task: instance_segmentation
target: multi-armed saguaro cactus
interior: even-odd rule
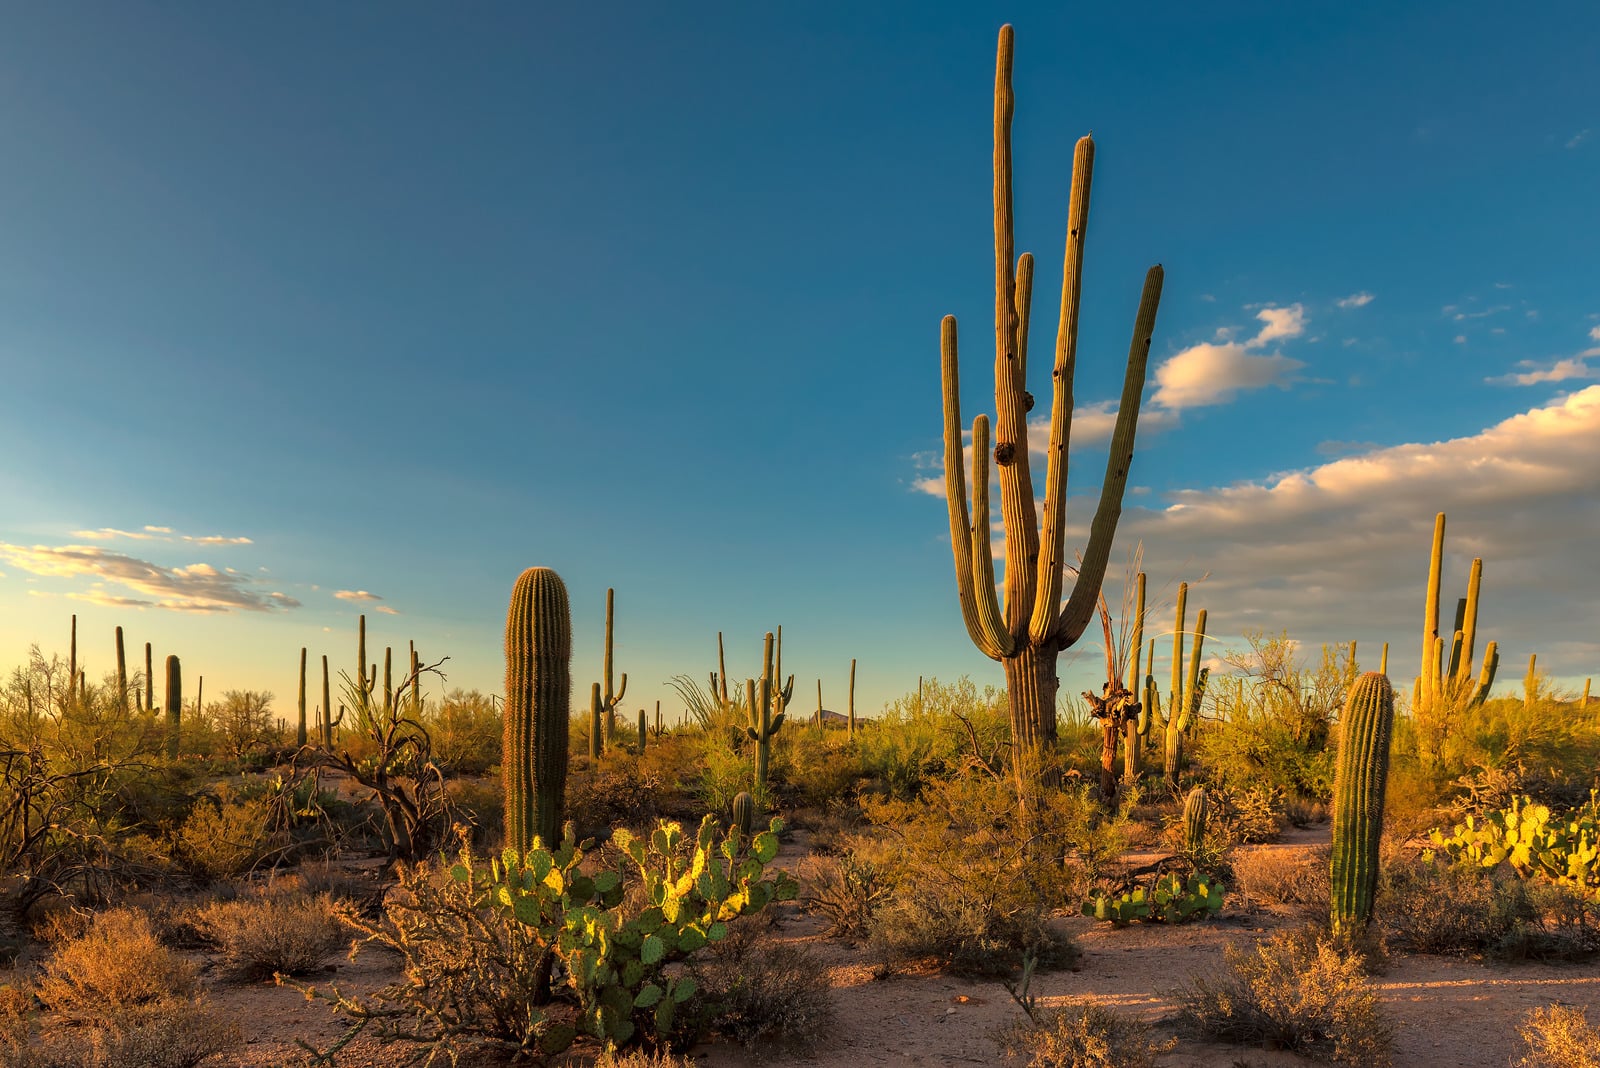
[[[620,675],[620,684],[613,693],[613,636],[614,614],[614,589],[608,588],[607,592],[603,666],[604,690],[602,707],[604,724],[604,744],[609,745],[615,734],[616,724],[616,710],[625,695],[628,677],[625,672]]]
[[[1419,748],[1425,761],[1437,759],[1456,713],[1484,702],[1492,685],[1499,661],[1497,643],[1491,640],[1485,648],[1481,672],[1474,678],[1473,665],[1482,572],[1482,558],[1473,559],[1469,575],[1467,596],[1458,600],[1448,662],[1444,656],[1444,638],[1439,629],[1440,590],[1443,561],[1446,514],[1441,512],[1436,515],[1426,602],[1420,673],[1413,686],[1412,713],[1425,728],[1420,731]]]
[[[512,591],[505,632],[506,669],[503,752],[506,841],[520,855],[527,854],[536,835],[550,849],[560,840],[563,801],[567,776],[570,697],[571,622],[567,590],[558,575],[549,568],[529,568],[522,573]]]
[[[1053,385],[1042,532],[1037,524],[1026,424],[1034,399],[1025,386],[1033,262],[1030,254],[1014,259],[1011,146],[1013,31],[1009,24],[1000,30],[996,69],[994,111],[995,378],[996,414],[994,460],[999,469],[1005,552],[1003,608],[995,589],[989,506],[989,419],[981,414],[973,421],[971,511],[964,476],[956,320],[946,316],[941,335],[945,484],[959,597],[966,629],[978,649],[1004,665],[1015,746],[1023,756],[1049,746],[1056,736],[1057,656],[1079,639],[1094,613],[1117,524],[1132,459],[1137,419],[1163,277],[1159,265],[1148,270],[1136,319],[1105,477],[1079,574],[1065,607],[1061,605],[1068,458],[1083,254],[1094,151],[1090,136],[1077,141],[1072,175],[1060,316],[1051,378]],[[1016,761],[1020,790],[1026,761]]]
[[[1172,686],[1165,718],[1165,774],[1169,784],[1176,786],[1181,763],[1183,739],[1200,707],[1209,677],[1209,669],[1201,667],[1202,650],[1205,636],[1207,612],[1201,609],[1197,617],[1192,648],[1186,674],[1183,663],[1185,638],[1187,583],[1180,583],[1177,596],[1172,673]],[[1145,675],[1145,703],[1158,715],[1160,711],[1159,697],[1153,676],[1154,654],[1152,641],[1151,660],[1152,673]]]
[[[782,727],[784,719],[784,707],[792,690],[792,675],[786,686],[780,688],[774,681],[774,635],[769,631],[765,636],[763,659],[763,675],[760,681],[747,680],[747,705],[750,723],[746,733],[756,744],[756,785],[758,793],[764,792],[767,780],[771,740]]]
[[[182,706],[181,664],[176,654],[166,657],[166,695],[165,706],[166,728],[166,740],[168,756],[175,759],[179,755]]]
[[[1354,934],[1369,921],[1377,886],[1379,851],[1394,711],[1393,689],[1383,674],[1369,671],[1358,678],[1352,687],[1342,713],[1333,806],[1333,842],[1331,862],[1331,921],[1336,934]]]
[[[1187,794],[1183,815],[1185,852],[1191,859],[1201,856],[1204,850],[1205,835],[1208,810],[1208,797],[1203,787],[1197,785]]]

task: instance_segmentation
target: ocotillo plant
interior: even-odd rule
[[[773,634],[769,631],[765,637],[763,660],[763,675],[759,684],[754,680],[747,680],[747,705],[750,723],[746,733],[756,744],[756,792],[764,795],[770,758],[770,742],[783,725],[785,714],[783,710],[784,694],[774,684]]]
[[[1482,558],[1473,559],[1469,575],[1467,597],[1458,600],[1448,662],[1444,655],[1444,639],[1439,630],[1440,588],[1443,562],[1446,515],[1442,511],[1436,516],[1431,555],[1423,634],[1421,670],[1413,686],[1412,713],[1419,722],[1419,753],[1425,764],[1439,759],[1444,742],[1453,727],[1453,719],[1461,712],[1484,702],[1492,685],[1499,660],[1497,642],[1490,641],[1485,648],[1481,671],[1475,679],[1472,664],[1474,654],[1482,573]]]
[[[1203,855],[1208,807],[1207,795],[1203,787],[1195,786],[1186,797],[1183,816],[1184,830],[1184,851],[1192,860]]]
[[[125,720],[129,715],[128,699],[128,683],[122,627],[116,626],[115,631],[116,657],[118,684],[118,698],[119,708],[122,716]]]
[[[503,761],[507,845],[525,856],[537,836],[550,849],[559,842],[563,817],[562,809],[567,776],[570,697],[571,622],[567,590],[558,575],[548,568],[530,568],[521,573],[512,592],[505,633],[506,666]]]
[[[1079,139],[1074,156],[1060,316],[1055,353],[1042,534],[1036,522],[1026,418],[1034,400],[1025,387],[1033,262],[1030,254],[1014,259],[1011,152],[1013,31],[1009,24],[1000,30],[994,94],[994,192],[996,407],[994,462],[999,468],[1005,554],[1003,607],[995,591],[988,484],[989,419],[981,414],[973,421],[971,511],[967,499],[955,317],[943,319],[941,343],[945,484],[959,598],[966,629],[978,649],[1004,666],[1015,748],[1025,758],[1049,747],[1056,737],[1057,654],[1078,641],[1094,613],[1117,524],[1132,459],[1137,420],[1163,275],[1159,265],[1148,270],[1136,319],[1101,496],[1078,577],[1065,607],[1061,605],[1067,472],[1083,255],[1094,152],[1092,137]],[[1027,758],[1016,761],[1019,795],[1025,794]]]
[[[179,755],[182,705],[181,665],[178,656],[174,654],[166,658],[166,738],[168,757],[174,759]]]
[[[302,647],[300,656],[297,709],[298,713],[296,738],[298,746],[304,747],[307,742],[308,733],[307,722],[307,698],[306,693],[307,679],[306,675],[308,651],[306,647]]]
[[[615,733],[615,719],[616,709],[624,697],[628,679],[627,672],[620,675],[620,684],[613,693],[613,636],[614,614],[614,589],[608,588],[607,592],[604,640],[604,701],[603,705],[604,723],[604,744],[609,745]]]
[[[1334,795],[1330,915],[1336,934],[1356,934],[1370,919],[1377,886],[1380,842],[1394,712],[1393,690],[1388,679],[1378,672],[1364,673],[1352,686],[1342,713]]]

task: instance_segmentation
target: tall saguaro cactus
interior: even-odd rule
[[[129,714],[128,683],[125,652],[122,627],[118,625],[115,629],[116,657],[118,684],[118,696],[119,708],[122,716],[125,720]]]
[[[145,645],[145,706],[153,715],[155,711],[153,681],[153,661],[152,644],[148,642]]]
[[[792,688],[792,676],[787,687],[779,687],[775,681],[776,677],[774,665],[774,635],[769,631],[765,636],[763,659],[763,675],[760,681],[747,680],[746,702],[750,722],[746,733],[756,744],[756,785],[758,793],[763,793],[766,785],[770,756],[770,742],[782,726],[785,718],[784,705]]]
[[[1342,935],[1356,933],[1370,920],[1377,886],[1379,850],[1394,712],[1393,690],[1387,676],[1369,671],[1354,682],[1341,715],[1334,798],[1330,912],[1334,931]]]
[[[1186,672],[1183,665],[1185,638],[1187,583],[1180,583],[1177,599],[1172,668],[1172,684],[1165,726],[1165,774],[1169,784],[1176,786],[1181,765],[1183,740],[1190,728],[1192,718],[1197,712],[1204,693],[1209,670],[1200,667],[1208,613],[1202,608],[1196,620],[1193,643]]]
[[[536,835],[551,849],[559,842],[567,772],[570,699],[571,622],[567,590],[558,575],[548,568],[529,568],[522,573],[512,591],[505,632],[506,671],[503,752],[507,844],[522,855],[528,852]]]
[[[1129,653],[1128,679],[1126,688],[1136,701],[1143,692],[1141,663],[1146,605],[1146,573],[1139,571],[1136,578],[1136,599]],[[1148,729],[1149,711],[1140,700],[1137,713],[1125,721],[1123,728],[1124,760],[1124,780],[1131,785],[1138,780],[1140,768],[1140,753],[1142,738]]]
[[[613,637],[614,615],[614,589],[608,588],[607,592],[603,666],[604,678],[603,712],[604,720],[604,743],[609,745],[615,734],[615,711],[625,695],[628,678],[626,671],[621,674],[619,686],[613,691]]]
[[[1079,639],[1093,615],[1115,533],[1132,460],[1136,425],[1163,277],[1159,264],[1147,272],[1134,328],[1105,477],[1078,578],[1064,607],[1061,603],[1068,460],[1083,254],[1094,153],[1092,138],[1079,139],[1074,155],[1060,315],[1052,376],[1053,387],[1042,532],[1036,518],[1026,418],[1034,400],[1025,387],[1033,263],[1029,253],[1014,260],[1011,151],[1013,30],[1008,24],[1000,29],[994,96],[995,391],[996,411],[994,461],[999,469],[1005,552],[1004,606],[996,595],[990,533],[988,416],[980,414],[973,421],[971,513],[964,476],[956,322],[952,315],[943,320],[941,341],[946,493],[960,603],[968,634],[981,651],[1004,666],[1015,746],[1025,755],[1051,743],[1056,735],[1057,656]],[[1018,760],[1019,788],[1025,762]]]
[[[303,747],[307,744],[308,733],[307,718],[307,698],[306,694],[307,680],[307,663],[308,651],[307,647],[302,647],[300,655],[299,674],[297,697],[297,709],[298,713],[296,737],[298,746]]]
[[[1497,642],[1490,641],[1485,648],[1481,672],[1474,678],[1473,665],[1483,564],[1481,557],[1473,559],[1469,575],[1467,596],[1458,600],[1448,661],[1445,657],[1445,640],[1440,631],[1440,602],[1446,517],[1442,511],[1436,517],[1431,554],[1422,643],[1421,670],[1413,686],[1412,711],[1422,727],[1418,746],[1425,760],[1436,760],[1457,713],[1482,703],[1489,694],[1499,662]]]
[[[328,655],[322,654],[322,703],[319,722],[322,745],[326,748],[331,748],[333,744],[333,716],[331,708],[330,671]]]
[[[167,751],[169,757],[174,759],[179,755],[182,706],[181,664],[176,654],[166,657],[166,693],[165,706]]]

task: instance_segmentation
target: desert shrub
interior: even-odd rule
[[[1526,1045],[1526,1054],[1517,1062],[1520,1068],[1600,1068],[1600,1031],[1588,1023],[1584,1009],[1559,1005],[1536,1008],[1527,1014],[1519,1026],[1519,1034]]]
[[[1535,915],[1522,883],[1508,873],[1498,873],[1467,865],[1450,865],[1413,856],[1393,855],[1380,868],[1380,889],[1374,912],[1396,945],[1412,952],[1443,955],[1480,953],[1495,947]]]
[[[635,1048],[623,1051],[606,1050],[595,1060],[593,1068],[695,1068],[695,1062],[686,1055],[672,1053],[664,1050],[647,1051]]]
[[[178,831],[176,849],[184,864],[197,874],[213,879],[223,879],[241,875],[253,869],[263,858],[269,846],[271,805],[266,798],[240,798],[224,786],[218,788],[218,797],[203,797],[198,800]]]
[[[1277,837],[1283,828],[1284,801],[1282,790],[1265,784],[1255,784],[1246,786],[1231,786],[1207,792],[1217,832],[1228,846],[1267,842]]]
[[[1326,846],[1306,851],[1266,847],[1238,851],[1233,855],[1232,866],[1235,879],[1246,896],[1256,903],[1299,905],[1327,909],[1330,898],[1330,850]]]
[[[236,1048],[242,1041],[241,1029],[198,1001],[170,1000],[122,1010],[99,1020],[92,1026],[71,1028],[0,1045],[0,1068],[194,1068],[210,1057]]]
[[[867,938],[875,910],[888,899],[891,888],[885,876],[871,859],[852,850],[846,850],[834,856],[813,856],[805,858],[799,871],[802,888],[800,901],[803,907],[826,916],[829,921],[828,935],[855,941]]]
[[[445,786],[446,797],[458,823],[471,828],[474,848],[488,848],[504,840],[504,781],[497,777],[455,777],[447,780]]]
[[[1010,778],[975,772],[926,784],[920,803],[864,800],[865,811],[880,836],[875,848],[857,851],[887,877],[894,890],[888,900],[873,910],[868,934],[884,970],[912,960],[927,960],[962,974],[1001,974],[1016,969],[1025,953],[1034,952],[1046,967],[1070,962],[1076,950],[1046,924],[1049,911],[1062,905],[1082,883],[1083,874],[1116,853],[1118,817],[1106,817],[1083,786],[1041,793],[1024,826]]]
[[[648,827],[662,815],[673,783],[664,777],[658,768],[648,767],[634,754],[618,750],[606,754],[598,761],[581,758],[572,760],[567,787],[567,811],[578,823],[581,836],[589,836],[609,826]]]
[[[777,737],[788,755],[783,780],[791,788],[795,802],[801,805],[820,808],[854,799],[857,785],[863,776],[862,764],[854,747],[838,731],[820,735],[804,721],[794,721]],[[793,738],[787,737],[791,731],[797,732]]]
[[[271,886],[278,892],[293,892],[308,896],[326,895],[332,898],[360,902],[371,898],[378,888],[369,874],[343,866],[327,859],[304,861],[293,870],[278,876]]]
[[[965,675],[956,682],[947,685],[935,679],[926,680],[921,695],[909,694],[887,705],[870,729],[859,731],[855,740],[861,774],[880,798],[911,802],[919,797],[925,785],[964,766],[971,747],[967,727],[957,716],[965,718],[985,753],[995,753],[1009,737],[1009,721],[1005,694],[991,685],[980,691]]]
[[[733,799],[742,791],[754,792],[755,756],[743,746],[734,732],[715,728],[704,731],[701,740],[701,753],[692,790],[707,808],[715,812],[731,811]]]
[[[814,954],[803,948],[767,937],[751,922],[732,925],[728,936],[691,960],[687,973],[698,983],[706,1013],[705,1022],[718,1032],[750,1048],[769,1040],[800,1047],[809,1047],[833,1027],[834,1005],[826,969]]]
[[[433,760],[453,775],[480,776],[501,762],[503,719],[492,697],[475,691],[463,691],[458,688],[450,692],[439,702],[426,704],[421,719],[431,736]]]
[[[37,983],[39,996],[51,1008],[66,1015],[93,1018],[103,1016],[108,1009],[121,1010],[159,1001],[192,997],[197,988],[198,967],[158,940],[146,913],[129,909],[115,909],[97,914],[86,931],[57,945]]]
[[[1225,965],[1215,979],[1195,976],[1180,994],[1179,1019],[1204,1035],[1231,1041],[1267,1044],[1359,1066],[1384,1066],[1391,1063],[1392,1029],[1355,953],[1338,948],[1327,936],[1313,931],[1282,932],[1248,950],[1225,946]]]
[[[1008,1057],[1026,1059],[1027,1068],[1153,1068],[1159,1055],[1173,1047],[1173,1042],[1155,1042],[1149,1025],[1143,1021],[1125,1016],[1092,1000],[1086,1000],[1042,1016],[1038,1022],[1029,1020],[1001,1033],[999,1041]]]
[[[1315,825],[1329,822],[1331,815],[1328,801],[1315,799],[1297,795],[1292,795],[1284,798],[1282,809],[1282,816],[1290,825],[1298,829],[1304,829]]]
[[[253,895],[229,902],[214,902],[195,911],[192,921],[194,927],[218,949],[220,965],[230,977],[245,981],[271,978],[274,974],[303,975],[315,969],[346,939],[343,925],[336,916],[332,897],[282,893]]]

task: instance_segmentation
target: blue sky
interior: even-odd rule
[[[1093,129],[1098,149],[1086,261],[1069,522],[1081,546],[1144,267],[1161,261],[1167,276],[1130,495],[1108,588],[1114,604],[1125,554],[1140,539],[1157,601],[1187,578],[1223,644],[1253,626],[1304,639],[1395,643],[1394,677],[1414,675],[1432,515],[1450,513],[1448,591],[1485,557],[1483,632],[1501,642],[1504,685],[1516,684],[1530,651],[1565,685],[1600,672],[1600,582],[1591,551],[1600,515],[1600,299],[1593,262],[1600,230],[1600,9],[1574,2],[1514,15],[1487,3],[1154,6],[1127,13],[1024,4],[609,6],[600,14],[507,3],[462,13],[430,5],[130,5],[14,6],[0,40],[0,448],[0,663],[19,663],[31,641],[63,651],[72,612],[92,671],[109,667],[115,625],[222,688],[270,689],[291,710],[299,648],[353,662],[355,614],[366,609],[374,641],[450,656],[450,685],[499,689],[504,604],[522,567],[556,567],[574,598],[576,695],[599,675],[605,587],[618,589],[617,664],[631,676],[628,705],[677,707],[665,680],[711,670],[720,629],[736,676],[757,673],[761,632],[782,623],[798,690],[838,707],[852,656],[863,709],[914,688],[919,674],[1001,681],[960,625],[943,500],[923,490],[939,447],[938,324],[948,312],[962,322],[965,416],[992,409],[991,93],[996,29],[1015,23],[1017,248],[1036,253],[1035,338],[1054,329],[1072,143]],[[1069,690],[1090,686],[1101,654],[1085,645],[1069,654]]]

